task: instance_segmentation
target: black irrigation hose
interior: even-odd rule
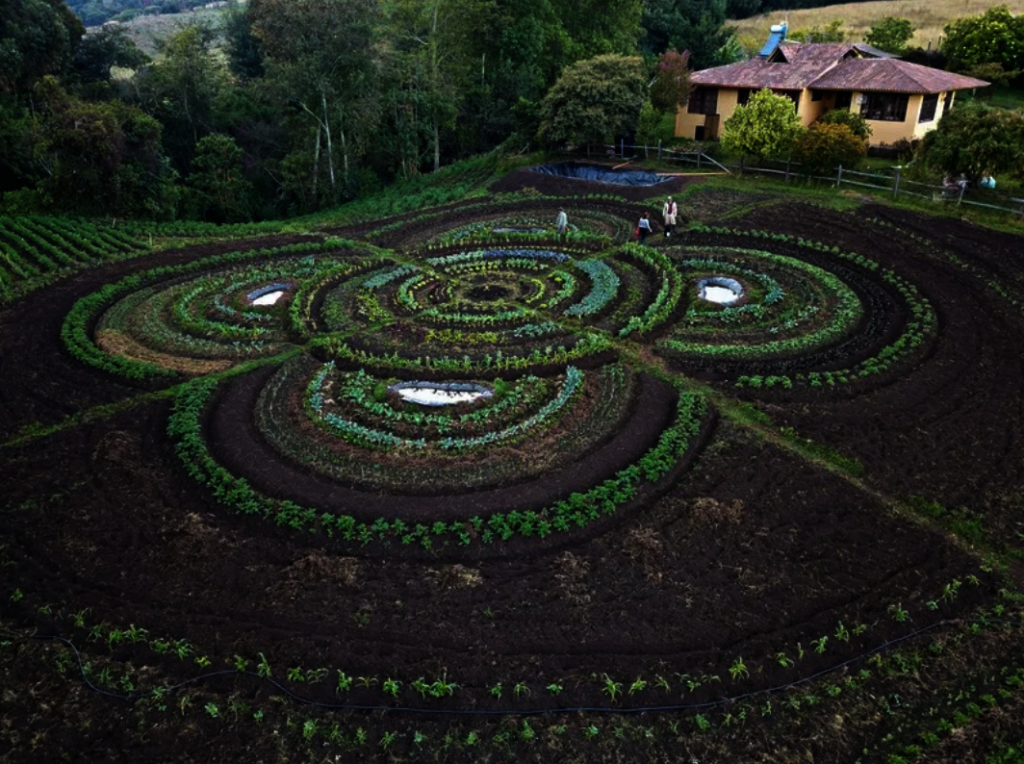
[[[304,698],[273,679],[251,671],[224,670],[202,674],[174,685],[147,692],[124,694],[114,693],[97,686],[88,678],[80,652],[70,640],[57,636],[20,636],[16,638],[63,643],[75,653],[84,684],[91,690],[100,695],[120,700],[133,701],[162,696],[185,686],[221,676],[246,676],[259,679],[281,691],[296,703],[328,710],[377,711],[416,714],[432,714],[454,716],[539,716],[576,713],[619,714],[635,714],[706,709],[729,705],[746,699],[785,691],[842,669],[856,662],[885,650],[894,645],[911,639],[942,626],[959,623],[959,620],[938,622],[887,642],[862,654],[788,684],[703,703],[678,704],[622,708],[608,707],[567,707],[543,709],[476,710],[472,709],[448,709],[339,703],[327,703]]]

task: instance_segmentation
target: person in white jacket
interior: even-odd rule
[[[557,236],[561,238],[567,233],[567,228],[568,224],[567,215],[564,208],[560,208],[556,220]]]
[[[663,215],[665,226],[665,236],[669,238],[674,231],[676,223],[677,210],[677,206],[672,197],[668,197],[663,209]]]

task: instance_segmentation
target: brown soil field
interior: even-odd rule
[[[404,545],[395,538],[360,543],[233,512],[186,472],[168,430],[171,383],[134,385],[75,361],[60,339],[63,321],[78,299],[135,271],[247,248],[252,242],[202,245],[99,268],[38,291],[0,311],[0,762],[323,762],[327,761],[754,762],[982,761],[1021,746],[1024,737],[1019,672],[1024,663],[1018,589],[1024,534],[1024,332],[1024,236],[871,203],[849,213],[736,191],[690,187],[681,179],[672,186],[686,218],[712,224],[727,217],[731,233],[684,232],[668,240],[656,215],[653,247],[678,262],[682,248],[746,247],[801,258],[797,244],[745,236],[747,231],[787,234],[859,255],[915,286],[937,313],[937,328],[918,351],[884,373],[848,385],[760,389],[736,386],[733,371],[692,368],[657,351],[669,330],[614,340],[614,355],[637,379],[622,426],[550,473],[479,490],[417,495],[365,489],[278,456],[256,422],[260,391],[281,362],[273,360],[224,382],[202,424],[216,461],[263,493],[326,512],[342,508],[361,520],[397,513],[427,523],[543,507],[609,479],[650,449],[672,418],[678,396],[690,390],[709,402],[698,433],[667,473],[585,529],[483,544]],[[587,201],[577,182],[517,173],[495,191],[529,187],[562,199],[570,211],[630,220],[661,200]],[[415,259],[417,242],[488,215],[454,206],[371,239]],[[867,358],[908,319],[903,308],[865,313],[886,317],[877,342],[849,346]],[[489,216],[547,214],[559,202],[506,202]],[[372,231],[364,225],[330,232],[355,239]],[[900,296],[878,280],[879,301]]]

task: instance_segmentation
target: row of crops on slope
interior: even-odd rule
[[[122,259],[146,251],[146,247],[120,231],[80,220],[46,217],[0,217],[0,297],[6,299],[15,297],[81,267]]]

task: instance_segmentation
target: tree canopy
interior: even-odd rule
[[[912,22],[907,19],[888,16],[872,26],[865,37],[865,42],[881,50],[897,55],[901,55],[906,51],[907,45],[913,36],[914,30]]]
[[[944,27],[945,38],[942,43],[942,50],[947,55],[949,68],[959,71],[974,69],[982,64],[999,63],[1007,71],[1024,69],[1024,15],[1014,17],[1006,5],[988,9],[983,15],[957,19]]]
[[[727,149],[745,156],[752,156],[760,159],[788,155],[796,138],[803,129],[793,101],[785,96],[776,95],[768,88],[752,94],[746,105],[739,106],[730,118],[725,121],[722,143]]]
[[[1001,109],[973,103],[961,105],[944,115],[936,129],[925,136],[922,146],[923,155],[928,165],[954,176],[963,175],[975,180],[986,174],[1005,173],[1024,178],[1024,115],[1020,111]]]
[[[603,55],[577,63],[566,70],[543,100],[541,107],[541,132],[547,140],[586,144],[608,141],[634,131],[643,105],[647,102],[646,81],[641,58],[612,55]]]

